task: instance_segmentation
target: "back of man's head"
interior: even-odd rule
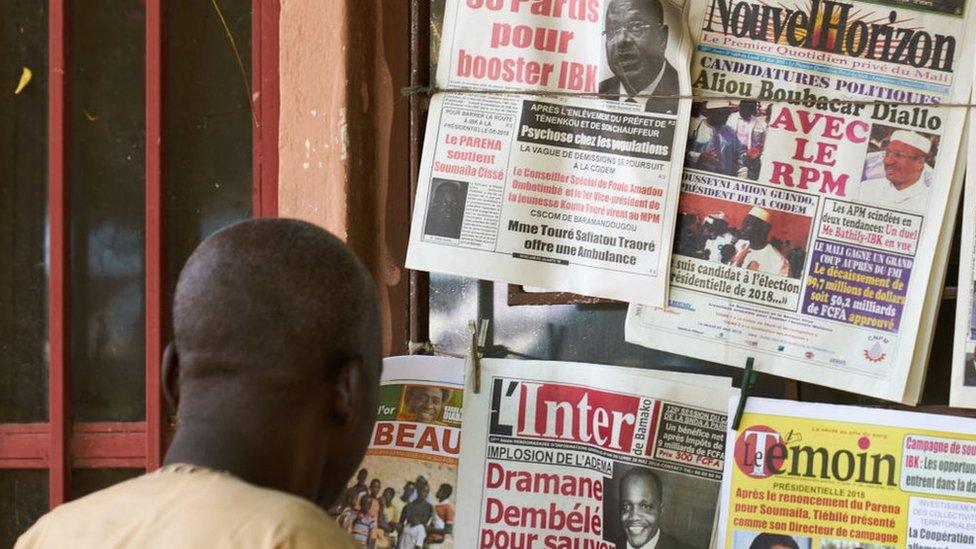
[[[378,302],[373,281],[362,264],[340,240],[314,225],[296,220],[260,219],[234,224],[207,238],[190,257],[178,281],[173,310],[175,356],[178,363],[178,440],[180,431],[208,431],[235,430],[235,436],[257,446],[268,444],[302,446],[259,450],[290,461],[304,461],[304,469],[329,468],[329,485],[309,490],[300,486],[283,487],[309,497],[333,498],[361,459],[375,416],[381,357]],[[206,445],[205,435],[180,443],[185,446]],[[321,470],[313,481],[323,482]]]

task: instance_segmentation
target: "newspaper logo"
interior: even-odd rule
[[[762,425],[757,425],[744,430],[738,437],[735,444],[734,455],[735,462],[741,472],[753,478],[763,479],[769,477],[782,466],[785,456],[769,452],[773,447],[781,445],[783,439],[779,433],[770,427]]]
[[[867,344],[863,350],[865,359],[871,362],[876,363],[883,362],[887,357],[886,348],[890,342],[887,337],[879,335],[875,335],[867,338]]]
[[[865,436],[857,438],[855,451],[842,447],[853,442],[847,437],[842,437],[834,441],[830,447],[801,444],[803,438],[801,433],[791,430],[785,438],[772,428],[764,425],[757,425],[745,429],[736,440],[734,458],[739,470],[751,478],[762,479],[777,475],[800,478],[862,483],[866,484],[896,486],[895,475],[898,461],[894,455],[880,453],[868,454],[872,440]]]
[[[618,452],[631,453],[639,418],[641,424],[645,424],[644,411],[640,408],[641,397],[605,392],[576,386],[505,379],[494,379],[492,390],[490,433],[494,435],[549,439],[589,444]]]

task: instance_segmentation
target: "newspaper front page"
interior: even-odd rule
[[[709,547],[723,467],[729,379],[668,374],[578,363],[484,360],[480,395],[473,393],[469,384],[465,397],[465,426],[459,474],[460,495],[459,506],[467,511],[458,517],[457,540],[459,547],[580,548],[650,547],[654,539],[657,548]]]
[[[634,343],[740,367],[755,356],[757,370],[890,400],[916,403],[926,360],[941,283],[962,176],[960,146],[973,70],[973,10],[961,0],[932,2],[815,0],[774,4],[752,0],[689,0],[688,21],[697,44],[691,67],[693,88],[703,98],[693,105],[672,262],[670,303],[666,309],[633,305],[628,314],[626,338]]]
[[[959,549],[976,547],[976,419],[886,410],[752,398],[748,399],[739,430],[729,432],[722,493],[718,547],[725,549],[780,546],[804,549]],[[731,398],[730,411],[735,409],[737,399]]]
[[[687,70],[691,46],[679,8],[661,0],[447,0],[435,82],[443,92],[434,95],[430,107],[406,265],[411,269],[429,270],[642,303],[665,305],[674,223],[690,101],[677,98],[691,93]]]
[[[377,417],[371,441],[361,467],[336,506],[328,511],[359,546],[373,548],[413,547],[428,544],[448,549],[454,547],[454,534],[457,470],[460,448],[464,363],[461,359],[425,356],[403,356],[384,358]]]
[[[970,168],[967,172],[964,198],[963,223],[961,244],[955,331],[954,338],[953,363],[950,390],[950,406],[976,408],[976,298],[976,229],[976,172]],[[976,111],[970,110],[970,131],[967,145],[969,158],[976,158],[976,135],[971,131],[976,120]]]

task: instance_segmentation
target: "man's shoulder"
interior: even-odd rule
[[[679,540],[675,537],[662,530],[660,539],[659,539],[655,549],[691,549],[691,545],[685,543]]]
[[[619,94],[620,83],[619,78],[615,76],[612,76],[600,82],[598,86],[598,92],[602,94]]]
[[[104,540],[117,540],[129,546],[158,547],[157,540],[169,539],[176,545],[210,545],[227,542],[236,547],[271,547],[269,540],[300,540],[328,539],[337,547],[353,547],[347,535],[322,510],[309,501],[290,494],[252,485],[227,474],[209,472],[205,473],[152,473],[114,486],[61,506],[39,520],[18,542],[18,549],[61,547],[67,539],[76,547],[99,547]],[[322,546],[303,542],[289,546]]]

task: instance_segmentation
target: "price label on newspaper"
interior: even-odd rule
[[[408,268],[443,272],[635,302],[664,305],[667,291],[674,223],[690,101],[677,98],[690,93],[687,67],[691,46],[680,17],[680,9],[662,0],[580,0],[556,2],[535,0],[447,0],[436,82],[442,90],[431,101],[406,264]]]
[[[484,360],[482,368],[482,393],[465,392],[465,425],[459,475],[461,514],[458,518],[458,545],[464,547],[578,548],[651,547],[666,548],[709,547],[724,459],[726,411],[730,379],[654,372],[575,363]]]
[[[899,549],[920,548],[959,549],[976,547],[976,420],[905,412],[749,398],[738,432],[729,431],[721,507],[719,547],[730,549],[771,548],[814,549]],[[736,409],[734,398],[729,410]]]
[[[425,356],[403,356],[384,359],[377,416],[367,454],[357,474],[330,513],[360,547],[413,547],[433,544],[448,549],[454,547],[453,529],[455,512],[457,470],[460,448],[464,363],[461,359]]]
[[[891,400],[916,403],[926,362],[962,179],[960,144],[973,70],[975,12],[961,0],[941,2],[815,0],[782,4],[751,0],[688,0],[687,19],[697,44],[691,65],[693,88],[703,100],[694,102],[678,216],[668,309],[634,305],[628,314],[627,341],[741,367],[753,356],[758,370]]]

